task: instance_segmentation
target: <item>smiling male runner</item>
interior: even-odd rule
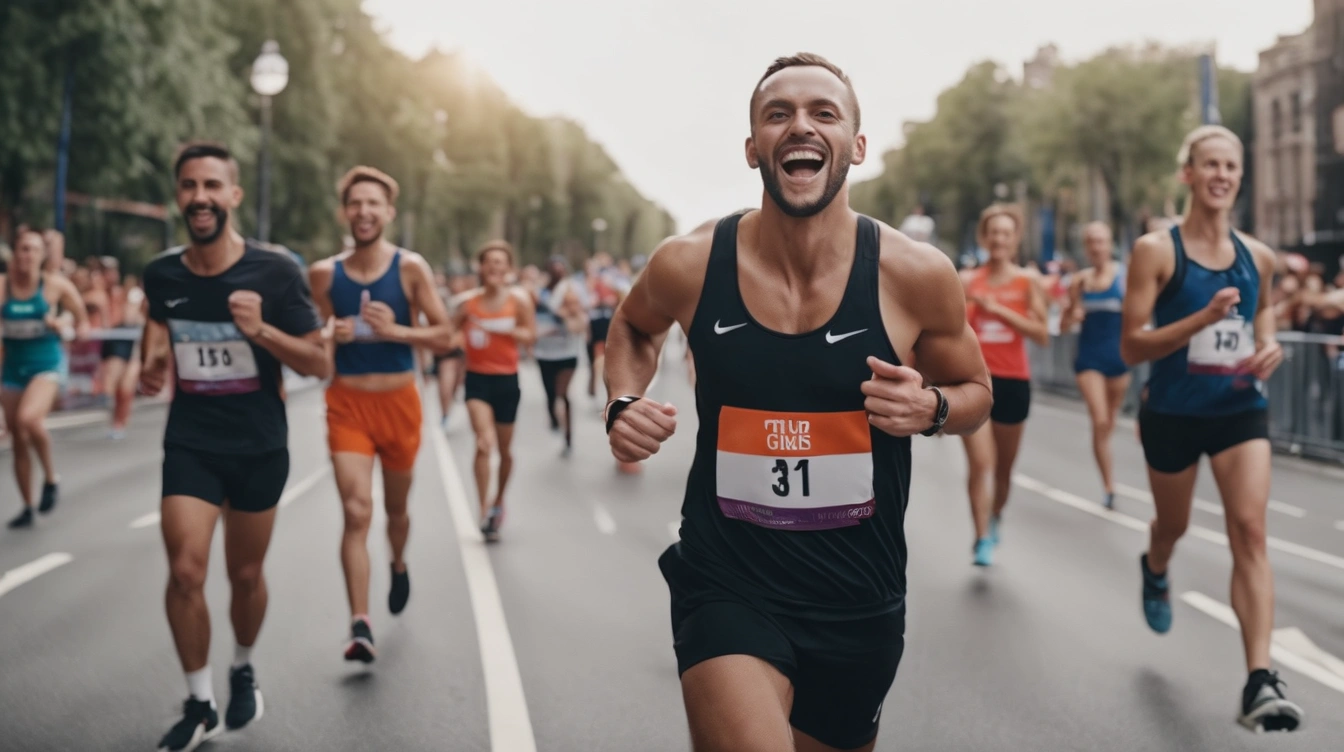
[[[882,705],[903,651],[906,546],[903,526],[911,472],[910,435],[972,432],[985,421],[991,405],[989,377],[974,334],[967,325],[961,283],[946,255],[849,209],[847,173],[866,156],[855,91],[841,70],[818,55],[802,54],[772,63],[751,96],[747,163],[760,170],[765,191],[761,210],[732,216],[661,245],[612,321],[606,355],[607,423],[613,455],[622,462],[649,458],[676,429],[676,407],[644,398],[669,327],[678,323],[687,333],[698,371],[697,402],[700,430],[682,511],[681,539],[659,559],[671,593],[675,647],[694,748],[699,752],[873,749]]]

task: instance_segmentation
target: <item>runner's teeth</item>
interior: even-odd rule
[[[798,160],[811,160],[820,162],[823,161],[822,155],[814,151],[794,151],[786,154],[782,161],[785,163]]]

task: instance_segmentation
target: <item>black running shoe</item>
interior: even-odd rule
[[[501,521],[501,510],[498,506],[494,506],[488,512],[485,520],[482,525],[481,530],[484,537],[487,542],[498,542],[499,538],[499,528]]]
[[[262,717],[264,713],[264,702],[255,678],[253,668],[249,663],[239,667],[235,667],[230,670],[229,680],[231,696],[225,715],[225,725],[230,730],[237,730]]]
[[[409,597],[410,589],[408,571],[398,572],[393,565],[390,591],[388,599],[389,609],[392,614],[400,614],[406,606]]]
[[[350,640],[347,644],[344,655],[346,661],[358,661],[368,664],[373,662],[376,657],[373,638],[370,625],[364,619],[357,619],[352,623]]]
[[[58,500],[58,487],[55,483],[44,482],[39,507],[39,511],[44,514],[49,513],[55,506]]]
[[[31,528],[34,522],[34,515],[31,507],[25,507],[19,515],[15,517],[8,523],[8,527],[12,529]]]
[[[1258,733],[1265,731],[1293,731],[1299,728],[1304,719],[1304,713],[1300,706],[1286,699],[1282,687],[1286,685],[1275,672],[1264,669],[1257,669],[1251,673],[1244,688],[1241,711],[1237,721],[1248,729]]]
[[[223,731],[225,727],[220,722],[217,710],[207,701],[189,698],[184,702],[182,719],[172,726],[159,743],[158,750],[174,752],[189,752]]]

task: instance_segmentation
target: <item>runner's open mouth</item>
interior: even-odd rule
[[[817,150],[809,148],[791,150],[785,153],[781,161],[783,170],[791,177],[806,178],[812,177],[818,174],[824,166],[825,162],[823,155]]]

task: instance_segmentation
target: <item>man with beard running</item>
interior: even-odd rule
[[[238,729],[261,717],[264,709],[250,657],[267,608],[267,587],[261,570],[289,470],[287,417],[280,390],[282,364],[305,376],[326,378],[330,368],[319,319],[303,274],[288,255],[256,247],[230,225],[230,214],[242,201],[237,165],[226,146],[198,142],[183,148],[175,162],[176,200],[189,232],[190,245],[165,252],[148,264],[143,277],[149,317],[143,333],[141,383],[146,393],[159,393],[173,364],[176,381],[164,436],[161,523],[170,572],[166,598],[167,616],[190,693],[179,719],[160,741],[159,750],[190,750],[227,728]],[[231,698],[222,724],[217,711],[208,661],[211,627],[204,587],[213,532],[221,517],[224,524],[223,548],[232,591],[231,616],[236,645],[229,681]]]
[[[1201,455],[1207,455],[1222,498],[1232,559],[1231,605],[1239,620],[1248,672],[1237,721],[1252,731],[1294,731],[1303,721],[1303,709],[1285,698],[1280,678],[1269,667],[1274,608],[1273,575],[1267,552],[1266,526],[1271,470],[1268,413],[1263,384],[1284,360],[1270,298],[1276,254],[1263,243],[1232,228],[1231,215],[1242,179],[1243,147],[1239,137],[1222,126],[1202,126],[1188,134],[1177,159],[1191,196],[1182,222],[1164,232],[1153,232],[1137,240],[1131,260],[1122,312],[1120,352],[1127,364],[1153,363],[1138,421],[1155,508],[1147,552],[1141,556],[1142,602],[1147,623],[1158,634],[1166,633],[1172,627],[1171,586],[1168,568],[1176,544],[1188,527]]]
[[[374,168],[361,166],[350,169],[337,186],[355,248],[314,264],[309,273],[315,302],[324,319],[335,317],[333,328],[335,376],[326,393],[328,440],[335,477],[344,510],[344,532],[340,549],[352,619],[351,638],[345,649],[345,659],[371,663],[376,656],[368,607],[370,570],[367,540],[373,512],[372,489],[374,456],[381,460],[388,538],[392,555],[388,610],[395,615],[405,608],[411,588],[404,553],[410,530],[408,499],[420,442],[423,411],[416,376],[415,348],[444,351],[452,345],[452,330],[446,310],[434,285],[432,271],[422,256],[383,240],[384,229],[396,217],[395,202],[400,189],[393,178]],[[423,313],[427,326],[413,326]]]
[[[644,398],[669,327],[678,323],[687,333],[697,366],[698,439],[682,510],[681,538],[659,561],[671,593],[674,643],[694,749],[698,752],[873,750],[882,705],[903,651],[907,552],[903,527],[910,480],[912,434],[971,433],[987,419],[991,402],[989,377],[974,334],[966,324],[964,296],[955,270],[943,253],[849,209],[847,172],[866,157],[855,91],[841,70],[818,55],[800,54],[771,64],[751,96],[747,163],[761,171],[765,192],[761,209],[727,217],[712,228],[663,242],[612,321],[606,354],[607,426],[613,455],[622,462],[647,460],[676,429],[676,407]]]

